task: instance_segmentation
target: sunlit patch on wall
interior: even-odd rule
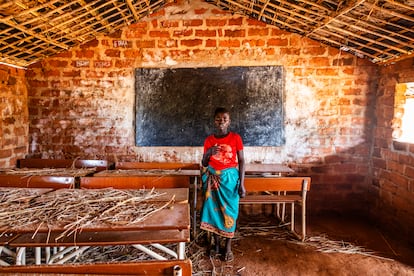
[[[403,142],[414,143],[414,81],[409,83],[403,83],[397,84],[396,88],[395,99],[394,111],[393,130],[393,138],[398,141]]]

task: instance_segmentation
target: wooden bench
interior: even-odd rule
[[[132,269],[130,274],[137,275],[139,267],[146,268],[142,272],[146,275],[165,275],[165,269],[161,270],[157,273],[153,272],[154,269],[161,268],[166,263],[178,265],[189,262],[188,273],[182,275],[191,275],[191,262],[185,260],[185,243],[190,241],[190,216],[188,202],[188,189],[182,188],[160,189],[162,193],[159,197],[146,199],[145,203],[157,202],[163,204],[174,198],[176,200],[167,208],[160,209],[144,220],[134,220],[130,223],[108,224],[104,221],[95,221],[85,225],[76,233],[68,235],[61,235],[67,228],[59,223],[59,219],[51,220],[46,226],[38,219],[32,220],[38,222],[30,225],[11,226],[3,230],[3,234],[0,238],[0,252],[7,250],[17,266],[7,263],[8,259],[4,261],[0,258],[0,275],[4,272],[19,272],[30,271],[19,267],[26,266],[25,249],[30,248],[35,250],[35,258],[31,258],[30,263],[34,261],[38,266],[27,265],[35,269],[30,272],[41,272],[50,273],[58,271],[53,269],[54,264],[64,264],[60,267],[72,268],[72,265],[63,263],[81,254],[91,246],[101,246],[130,245],[156,259],[156,261],[144,261],[134,265],[137,269],[134,274]],[[35,189],[29,193],[32,198],[40,199],[39,202],[46,202],[47,197],[56,198],[64,198],[59,196],[60,192],[66,194],[65,190]],[[154,246],[176,260],[167,261],[167,257],[159,255],[145,245]],[[178,244],[176,252],[164,246],[164,244]],[[119,266],[120,270],[115,272],[127,272],[122,269],[123,264],[114,263],[110,266]],[[18,192],[24,197],[28,193],[20,189],[14,189]],[[75,194],[82,194],[87,191],[78,190],[70,190]],[[105,270],[95,270],[96,274],[105,274]],[[20,206],[20,202],[13,201],[10,205]],[[51,253],[50,246],[60,250]],[[84,264],[74,264],[74,266],[80,267]],[[9,266],[7,270],[2,270],[4,266]],[[108,207],[112,206],[110,202],[106,202]],[[28,205],[23,208],[29,209],[32,207]],[[7,246],[15,250],[8,250]],[[10,207],[13,211],[16,207]],[[61,205],[65,205],[64,200]]]
[[[96,171],[108,170],[114,167],[114,163],[110,162],[106,160],[78,159],[53,159],[31,158],[26,158],[22,159],[17,159],[17,167],[20,168],[96,168]]]
[[[77,188],[79,185],[79,180],[81,176],[91,175],[95,172],[95,168],[70,169],[68,168],[33,168],[31,169],[24,168],[20,169],[15,169],[5,170],[0,172],[0,187],[34,188],[51,188],[55,189],[66,188]]]
[[[197,163],[191,163],[169,162],[116,162],[115,165],[115,169],[155,169],[176,170],[180,170],[178,169],[187,170],[199,170],[201,166]]]
[[[192,267],[191,260],[185,259],[186,260],[146,261],[135,262],[115,263],[98,263],[88,264],[56,265],[51,265],[43,266],[39,265],[17,266],[0,266],[0,275],[31,275],[35,274],[44,275],[58,275],[71,273],[69,275],[150,275],[154,276],[169,275],[173,275],[192,276]]]
[[[171,176],[158,176],[154,175],[148,176],[100,176],[94,175],[96,176],[85,177],[81,177],[80,182],[80,188],[95,189],[112,187],[118,189],[138,189],[165,188],[189,188],[189,184],[188,177],[183,175]]]
[[[285,204],[291,204],[290,215],[290,229],[295,236],[303,241],[306,239],[306,201],[307,193],[310,189],[311,181],[311,177],[253,177],[245,176],[245,186],[247,194],[245,198],[240,198],[240,204],[277,204],[276,216],[283,222],[284,222],[286,214]],[[295,205],[301,205],[301,219],[302,227],[300,234],[295,231]]]
[[[170,162],[115,162],[115,169],[124,170],[132,170],[136,169],[151,170],[174,170],[181,171],[179,170],[188,171],[192,171],[196,170],[200,173],[200,163]],[[196,235],[197,219],[197,198],[198,200],[197,190],[198,184],[201,179],[199,175],[195,175],[189,174],[192,175],[189,180],[190,183],[189,188],[192,193],[193,197],[191,202],[192,218],[193,237],[197,236]]]

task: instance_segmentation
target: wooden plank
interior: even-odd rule
[[[100,222],[91,222],[88,226],[78,230],[78,232],[111,231],[130,231],[153,230],[182,230],[190,228],[190,220],[189,205],[187,204],[174,203],[165,208],[158,211],[146,218],[145,220],[138,222],[121,225],[107,224]],[[33,234],[36,230],[39,233],[50,233],[48,232],[62,233],[66,230],[65,225],[59,225],[57,221],[56,225],[51,223],[47,225],[39,225],[39,223],[17,227],[11,227],[8,229],[4,229],[3,232],[8,233],[29,233]]]
[[[246,195],[246,197],[240,199],[240,204],[266,204],[283,203],[287,203],[302,202],[302,197],[299,195]]]
[[[245,177],[244,186],[245,184],[246,191],[250,192],[267,191],[302,191],[303,180],[306,180],[308,184],[307,185],[307,190],[310,191],[311,181],[311,177]]]
[[[116,169],[114,170],[107,170],[96,173],[95,176],[177,176],[182,175],[190,177],[193,176],[200,176],[200,170],[181,169],[175,170],[177,169]]]
[[[71,275],[85,275],[89,274],[96,275],[149,275],[153,276],[170,275],[180,275],[178,274],[174,274],[174,270],[178,271],[177,267],[181,269],[183,276],[191,276],[192,272],[191,260],[187,259],[186,260],[148,261],[117,263],[107,263],[59,265],[41,265],[19,266],[0,266],[0,275],[23,275],[23,273],[28,273],[32,275],[35,273],[45,275],[47,274],[52,275],[64,274],[68,276]]]
[[[248,174],[277,174],[282,173],[280,174],[292,173],[295,171],[294,170],[282,164],[272,164],[252,163],[247,163],[249,164],[245,164],[245,173]]]
[[[114,163],[106,160],[70,159],[53,159],[31,158],[27,158],[23,159],[19,159],[17,162],[17,167],[20,168],[94,168],[98,171],[106,170],[114,167]]]
[[[190,242],[190,236],[189,229],[185,229],[183,230],[167,230],[149,231],[145,230],[141,231],[110,231],[88,232],[81,232],[72,236],[60,238],[58,233],[37,233],[33,238],[33,234],[24,234],[17,237],[8,242],[9,246],[16,247],[38,247],[61,246],[99,246],[122,245],[140,244],[165,243]]]
[[[72,166],[74,160],[68,159],[51,159],[31,158],[26,158],[24,159],[19,159],[17,162],[17,167],[20,168],[68,168]]]
[[[145,199],[145,203],[152,202],[168,202],[172,200],[173,203],[187,204],[188,203],[189,193],[189,189],[187,188],[156,188],[155,187],[154,192],[158,193],[158,196],[154,198],[149,199]],[[63,190],[57,190],[53,192],[59,199],[59,196],[60,192],[65,193],[67,192]],[[95,189],[88,189],[84,191],[93,192]],[[152,187],[151,189],[146,189],[147,193],[148,192],[152,190]],[[130,191],[132,192],[132,193],[137,190],[135,189]],[[98,191],[101,189],[96,189]],[[78,191],[80,190],[75,190]]]
[[[12,175],[0,174],[0,187],[6,187],[29,188],[51,188],[55,189],[62,188],[75,188],[75,177],[67,176],[32,176]]]
[[[96,168],[97,171],[101,171],[110,169],[114,168],[114,163],[106,160],[91,160],[81,159],[77,159],[75,162],[75,168]]]
[[[201,166],[197,163],[188,163],[166,162],[116,162],[115,165],[115,169],[176,169],[174,170],[182,169],[199,170]]]
[[[189,188],[190,182],[188,176],[180,175],[175,176],[103,176],[81,177],[80,182],[80,188],[86,188],[90,189],[105,188],[112,187],[118,189],[140,189],[163,188]]]

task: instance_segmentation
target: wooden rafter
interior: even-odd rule
[[[278,27],[281,29],[302,35],[340,49],[347,49],[359,57],[363,56],[374,62],[385,62],[413,56],[414,48],[414,7],[403,1],[391,0],[287,0],[205,0],[224,9],[250,17]],[[99,35],[106,34],[140,20],[172,0],[50,0],[46,1],[28,0],[16,0],[0,4],[0,23],[3,27],[0,31],[0,62],[6,62],[21,66],[26,65],[85,42]]]

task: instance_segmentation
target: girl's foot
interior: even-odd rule
[[[229,251],[225,253],[224,260],[226,262],[230,262],[234,260],[234,256],[232,251]]]

